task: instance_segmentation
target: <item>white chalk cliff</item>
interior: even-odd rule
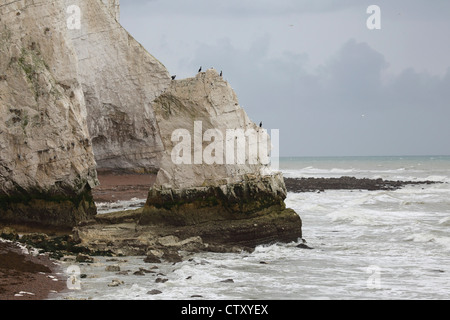
[[[266,167],[259,161],[258,137],[262,141],[266,141],[267,152],[270,146],[270,140],[265,130],[256,126],[249,118],[244,110],[240,106],[236,95],[230,84],[223,79],[216,70],[210,69],[200,73],[192,78],[173,81],[171,86],[155,101],[154,106],[155,114],[164,146],[164,152],[156,185],[169,188],[189,188],[199,186],[214,186],[239,182],[248,174],[260,174]],[[177,130],[185,130],[189,149],[183,151],[174,149],[187,142],[176,134]],[[249,154],[250,149],[256,150],[252,164]],[[245,136],[246,132],[253,134],[253,140]],[[244,143],[240,145],[236,142],[240,139]],[[178,157],[181,163],[177,163]]]
[[[94,156],[87,124],[87,112],[82,88],[78,76],[78,58],[69,36],[64,17],[66,6],[60,1],[48,1],[37,4],[29,1],[1,1],[0,2],[0,177],[0,218],[28,222],[51,220],[55,224],[70,225],[96,213],[89,196],[90,189],[97,185]]]
[[[118,0],[111,1],[108,8],[99,1],[76,1],[81,11],[81,28],[68,31],[78,58],[78,76],[83,88],[88,114],[87,120],[96,159],[99,169],[123,169],[140,172],[157,170],[163,148],[151,103],[170,85],[171,78],[166,68],[143,48],[116,20]]]

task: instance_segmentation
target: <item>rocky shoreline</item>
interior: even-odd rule
[[[59,270],[60,262],[70,260],[76,263],[92,263],[97,256],[109,257],[142,256],[147,263],[158,263],[163,262],[176,263],[182,261],[195,252],[252,252],[256,245],[284,240],[290,242],[303,239],[289,236],[285,229],[294,226],[293,235],[301,234],[301,228],[292,217],[297,214],[288,208],[275,215],[265,214],[250,219],[210,221],[206,223],[183,225],[145,224],[140,222],[144,208],[139,208],[134,210],[130,210],[98,215],[91,220],[80,224],[69,233],[59,233],[35,230],[24,230],[20,233],[11,228],[0,229],[0,237],[13,242],[0,242],[0,273],[2,280],[0,284],[0,300],[36,300],[49,299],[53,294],[64,291],[66,283]],[[417,185],[438,183],[431,181],[388,181],[380,179],[359,179],[351,177],[339,178],[304,178],[300,179],[284,178],[288,192],[323,192],[327,190],[396,190],[407,185]],[[154,179],[150,176],[134,174],[107,174],[98,176],[103,183],[101,188],[94,191],[95,201],[106,201],[129,200],[133,197],[144,197],[153,184]],[[20,246],[38,250],[40,254],[34,255],[21,251]],[[302,243],[298,248],[309,248]],[[220,237],[216,237],[218,232],[222,233]],[[258,238],[257,242],[251,241]]]
[[[323,192],[327,190],[365,190],[370,191],[381,190],[394,191],[409,185],[427,185],[441,183],[433,181],[392,181],[380,179],[372,179],[364,178],[360,179],[353,177],[342,177],[338,178],[284,178],[287,190],[294,193],[313,192]]]

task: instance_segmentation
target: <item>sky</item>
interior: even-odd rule
[[[170,73],[180,79],[195,76],[200,66],[223,71],[224,77],[237,93],[240,104],[255,123],[263,122],[265,129],[280,129],[280,156],[365,156],[450,155],[450,1],[446,0],[228,0],[121,0],[121,23],[147,50],[167,67]],[[366,10],[373,4],[381,8],[379,17]],[[368,29],[368,25],[379,21],[380,29]]]

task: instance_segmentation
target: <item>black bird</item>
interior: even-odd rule
[[[260,128],[262,128],[263,124],[263,122],[260,123]]]
[[[201,66],[198,72],[200,73],[202,71],[202,67]]]
[[[223,76],[223,72],[221,71],[220,73],[220,77],[222,77]]]
[[[176,75],[174,75],[173,77],[172,75],[172,80],[175,80],[176,79]]]

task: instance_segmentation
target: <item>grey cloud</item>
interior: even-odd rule
[[[256,15],[275,15],[295,13],[328,12],[341,10],[349,7],[358,6],[362,4],[361,0],[342,0],[338,1],[330,0],[313,1],[307,0],[229,0],[225,1],[197,0],[193,1],[179,0],[135,0],[131,1],[122,1],[122,7],[127,8],[138,5],[142,8],[153,9],[147,12],[149,16],[162,13],[168,14],[199,15],[212,15],[240,17],[250,17]]]
[[[436,1],[434,6],[423,0],[375,1],[382,7],[383,29],[379,32],[365,31],[366,7],[374,1],[222,1],[156,1],[139,1],[141,7],[137,9],[133,2],[122,1],[123,15],[131,32],[142,40],[146,48],[181,78],[195,75],[200,65],[224,71],[224,76],[237,92],[240,102],[254,122],[264,121],[266,128],[281,129],[281,151],[283,155],[363,155],[450,154],[450,127],[447,123],[450,118],[450,62],[448,55],[449,22],[443,18],[450,10],[450,1]],[[289,25],[293,13],[296,19],[299,12],[315,12],[308,17],[310,30],[296,30],[294,34]],[[331,28],[342,23],[342,17],[351,17],[360,27],[352,34],[344,34]],[[319,66],[309,63],[317,52],[329,57]],[[345,9],[357,10],[349,15],[340,15],[331,22],[335,12]],[[298,46],[301,41],[310,44],[324,43],[312,50],[307,46]],[[424,71],[427,66],[442,71],[440,76]],[[274,15],[276,19],[255,19],[257,15]],[[263,25],[259,33],[252,31],[258,23]],[[317,32],[322,26],[328,30],[317,37]],[[425,51],[423,42],[427,39],[431,39]],[[328,46],[336,37],[340,40]],[[434,56],[427,56],[427,52],[434,52]]]
[[[433,0],[433,2],[421,0],[344,0],[267,0],[230,0],[224,1],[212,0],[194,0],[190,1],[182,0],[122,0],[121,5],[122,9],[127,11],[139,7],[140,10],[135,12],[135,14],[145,14],[148,16],[163,14],[169,14],[174,15],[179,14],[197,16],[207,15],[216,16],[241,17],[246,18],[259,15],[270,16],[291,14],[298,13],[302,14],[311,13],[326,13],[355,8],[359,10],[363,10],[369,6],[375,4],[381,7],[386,14],[400,18],[429,19],[448,19],[448,12],[450,12],[450,2],[447,0]]]
[[[192,67],[204,61],[220,64],[225,70],[228,79],[238,93],[240,101],[252,119],[256,122],[263,120],[267,127],[280,129],[282,137],[281,148],[284,155],[353,155],[357,153],[365,155],[388,154],[414,154],[441,153],[445,150],[450,150],[450,141],[441,137],[450,136],[450,128],[446,123],[450,116],[448,105],[449,72],[443,77],[432,76],[409,69],[385,82],[380,75],[389,65],[383,55],[370,47],[367,43],[348,40],[328,63],[315,72],[307,72],[304,66],[308,56],[288,53],[277,59],[269,58],[265,50],[264,43],[271,42],[269,37],[261,37],[246,51],[234,48],[229,41],[222,41],[217,46],[203,45],[198,48],[196,57],[192,62]]]

